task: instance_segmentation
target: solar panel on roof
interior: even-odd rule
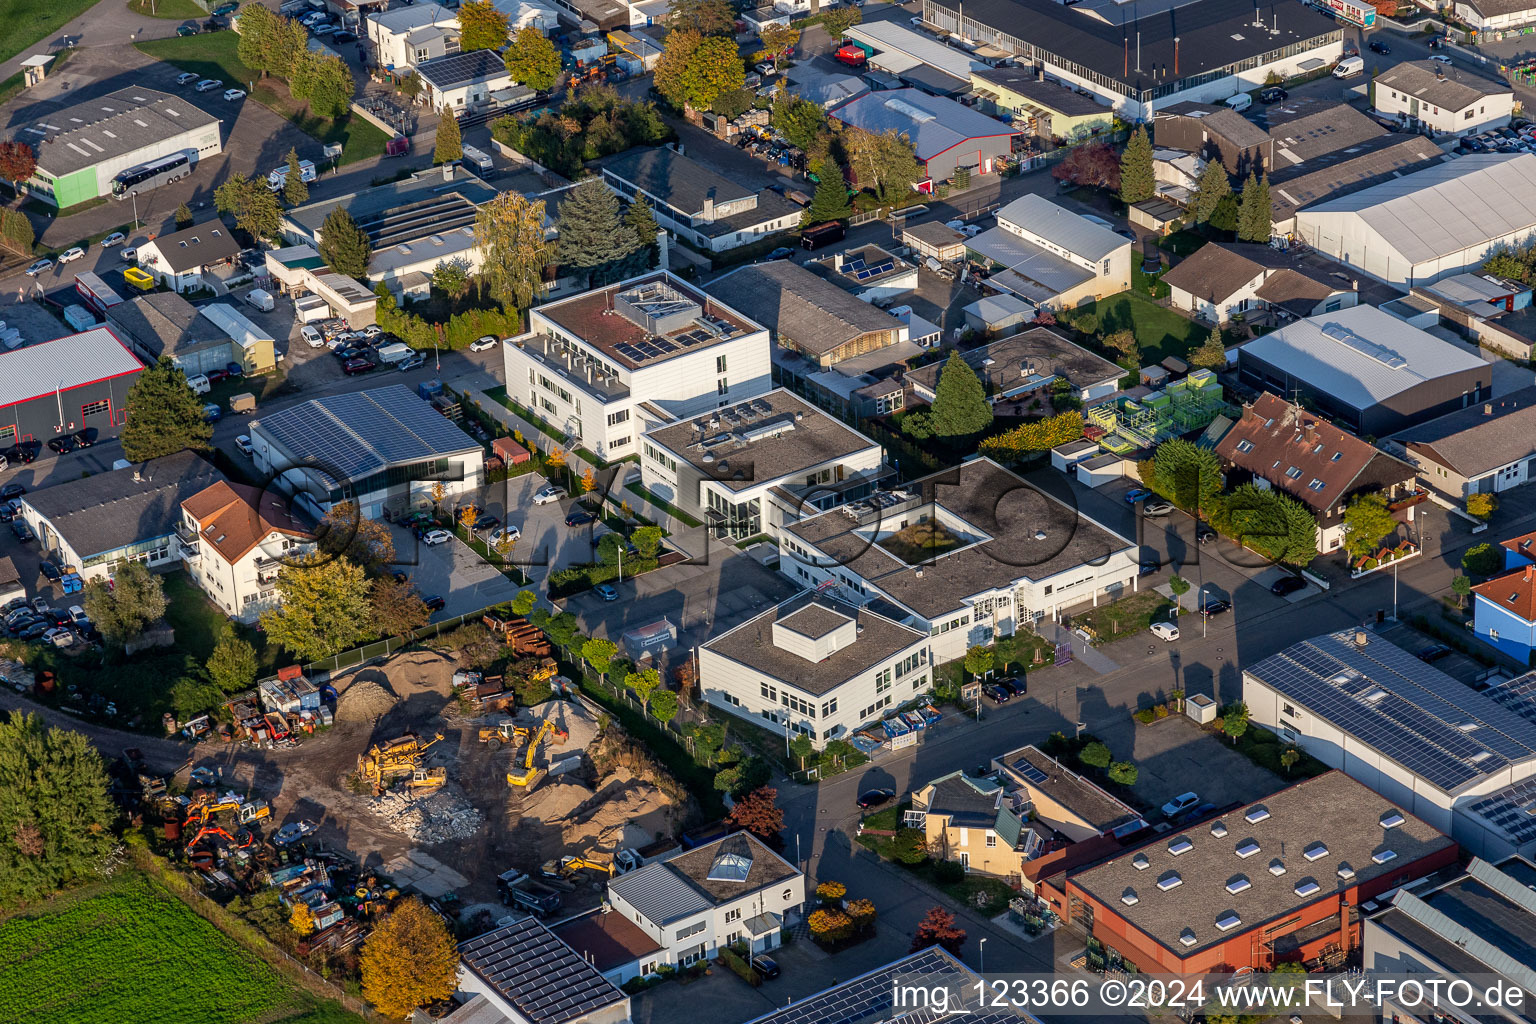
[[[1013,768],[1027,781],[1033,784],[1040,785],[1048,782],[1048,777],[1045,772],[1038,768],[1026,758],[1021,758],[1013,764]]]

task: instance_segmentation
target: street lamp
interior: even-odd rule
[[[981,937],[978,942],[979,962],[979,973],[984,975],[984,947],[988,937]]]

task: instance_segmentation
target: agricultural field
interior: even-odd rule
[[[232,940],[146,876],[127,868],[116,879],[60,897],[32,916],[25,912],[0,923],[0,999],[0,1020],[34,1020],[62,1024],[361,1024],[360,1018],[294,989],[270,966]]]

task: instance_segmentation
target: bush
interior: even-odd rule
[[[762,983],[762,978],[750,965],[750,964],[734,951],[726,947],[722,947],[718,950],[717,958],[752,987],[759,987]]]
[[[1154,719],[1154,712],[1150,709],[1145,709],[1137,711],[1133,717],[1142,724],[1151,724]]]
[[[947,885],[956,884],[964,880],[966,872],[962,865],[956,861],[938,861],[933,867],[933,877],[935,882],[941,885]]]
[[[808,925],[811,936],[818,942],[829,943],[841,942],[851,936],[853,929],[853,922],[848,914],[838,909],[820,909],[812,913],[808,919]]]
[[[830,904],[840,902],[848,891],[843,883],[835,881],[829,881],[819,884],[816,888],[815,893],[819,901],[824,904]]]

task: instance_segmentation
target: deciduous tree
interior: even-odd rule
[[[461,129],[451,109],[446,109],[441,112],[441,116],[436,130],[433,157],[434,165],[462,159],[463,153]]]
[[[1146,129],[1143,125],[1132,135],[1121,158],[1120,169],[1120,197],[1123,202],[1131,204],[1150,199],[1155,193],[1156,184],[1154,172],[1152,146]]]
[[[1066,158],[1056,164],[1052,169],[1052,176],[1058,180],[1081,186],[1098,187],[1117,192],[1120,187],[1120,159],[1112,147],[1102,142],[1074,147]]]
[[[374,627],[381,636],[406,636],[428,625],[431,613],[414,587],[407,582],[386,575],[373,578],[370,588],[370,600]]]
[[[820,105],[794,94],[781,91],[775,99],[771,114],[771,123],[791,144],[804,151],[809,151],[817,138],[827,132],[827,118],[825,109]],[[818,170],[818,177],[825,179],[827,175]]]
[[[396,88],[401,95],[407,100],[414,101],[425,88],[425,84],[417,72],[412,70],[397,79]]]
[[[460,30],[460,48],[462,52],[487,49],[498,49],[509,40],[509,18],[489,0],[466,0],[458,9],[458,19]]]
[[[481,206],[476,216],[475,239],[482,252],[480,276],[494,297],[504,305],[518,309],[526,308],[540,289],[545,267],[549,261],[552,245],[545,239],[545,205],[542,200],[531,202],[516,190],[508,190]]]
[[[1242,702],[1237,702],[1225,709],[1222,717],[1223,731],[1232,738],[1234,745],[1249,728],[1249,710],[1246,704]]]
[[[1345,546],[1351,555],[1358,558],[1374,553],[1383,539],[1397,530],[1397,523],[1388,508],[1385,497],[1380,492],[1356,495],[1347,505],[1344,516]]]
[[[342,557],[371,571],[379,569],[395,561],[395,550],[391,532],[386,524],[362,516],[355,502],[344,500],[331,505],[314,530],[317,550],[326,557]]]
[[[776,805],[777,790],[771,786],[762,786],[754,789],[735,803],[726,819],[728,824],[747,831],[764,842],[776,843],[782,830],[784,819],[783,810]]]
[[[289,80],[291,93],[297,98],[307,100],[313,112],[327,118],[337,118],[347,111],[356,88],[350,69],[339,56],[317,54],[306,49],[295,58]]]
[[[624,681],[626,688],[633,690],[641,700],[643,707],[648,708],[652,696],[657,690],[661,683],[659,672],[653,667],[627,673]]]
[[[138,562],[127,562],[117,569],[110,588],[104,578],[93,579],[87,584],[84,594],[83,607],[93,624],[110,643],[121,645],[130,642],[163,617],[167,604],[160,578]]]
[[[670,31],[691,30],[706,36],[720,36],[729,37],[734,36],[735,11],[726,0],[674,0],[663,22]]]
[[[233,215],[237,226],[257,240],[275,240],[279,237],[282,210],[275,193],[268,189],[264,181],[257,181],[236,173],[216,188],[214,195],[216,210]]]
[[[1104,340],[1104,344],[1113,351],[1117,352],[1122,358],[1130,356],[1136,353],[1138,349],[1138,344],[1134,331],[1126,328],[1109,333]]]
[[[1138,780],[1139,772],[1135,765],[1129,762],[1114,762],[1108,768],[1107,775],[1110,781],[1126,786],[1134,786]]]
[[[132,462],[141,462],[186,450],[207,451],[212,434],[212,425],[205,421],[200,401],[187,383],[185,373],[166,356],[144,369],[125,395],[126,418],[119,436],[126,457]]]
[[[658,690],[651,699],[649,706],[649,712],[653,718],[664,725],[675,718],[679,709],[679,699],[677,693],[670,690]]]
[[[1100,769],[1106,769],[1112,761],[1111,753],[1106,745],[1098,741],[1092,741],[1083,747],[1078,757],[1083,764]]]
[[[434,268],[431,279],[432,287],[454,299],[459,299],[469,292],[471,284],[470,264],[464,257],[456,256],[449,259],[440,261]]]
[[[70,729],[48,728],[38,716],[13,711],[0,725],[0,865],[0,904],[34,900],[70,884],[95,876],[117,843],[110,827],[116,813],[108,795],[108,782],[100,754],[84,734]]]
[[[520,616],[527,616],[537,604],[537,595],[535,591],[529,590],[520,590],[511,602],[511,607],[514,614]]]
[[[768,58],[776,63],[780,55],[792,50],[802,36],[800,31],[787,25],[765,25],[759,35]]]
[[[702,39],[690,51],[676,86],[684,103],[695,109],[708,109],[719,96],[744,88],[745,69],[740,53],[732,39],[712,35]]]
[[[923,175],[908,136],[893,129],[879,134],[851,127],[843,132],[844,147],[857,185],[872,192],[882,202],[892,202],[908,194]]]
[[[504,64],[513,80],[531,89],[543,91],[553,87],[561,74],[561,61],[559,52],[551,41],[535,27],[529,25],[519,30],[504,55]]]
[[[989,648],[981,646],[975,646],[968,650],[964,659],[964,666],[967,673],[973,677],[980,677],[993,669],[995,659],[994,652]]]
[[[1503,563],[1501,550],[1490,543],[1485,542],[1468,549],[1462,557],[1461,564],[1467,575],[1474,578],[1486,578],[1498,572]]]
[[[455,990],[459,958],[454,938],[441,918],[414,896],[404,900],[376,927],[365,942],[360,959],[363,996],[380,1011],[389,1017],[406,1018],[420,1006],[447,998]]]
[[[974,371],[957,352],[951,352],[940,374],[931,411],[932,430],[939,438],[960,438],[978,434],[992,424],[993,412],[981,382]]]
[[[910,951],[914,953],[935,945],[958,957],[966,939],[966,931],[956,926],[955,914],[936,905],[930,909],[920,923],[914,935]]]
[[[226,629],[211,653],[205,667],[208,677],[224,693],[237,693],[250,688],[255,684],[258,668],[254,647],[231,629]]]
[[[279,575],[276,588],[281,598],[281,607],[261,613],[261,623],[270,641],[277,643],[301,660],[314,661],[351,647],[378,633],[371,620],[372,609],[369,597],[369,584],[364,568],[342,557],[330,557],[317,553],[285,566]]]
[[[617,653],[617,646],[611,641],[600,638],[590,638],[581,646],[581,657],[603,678],[610,667]]]

